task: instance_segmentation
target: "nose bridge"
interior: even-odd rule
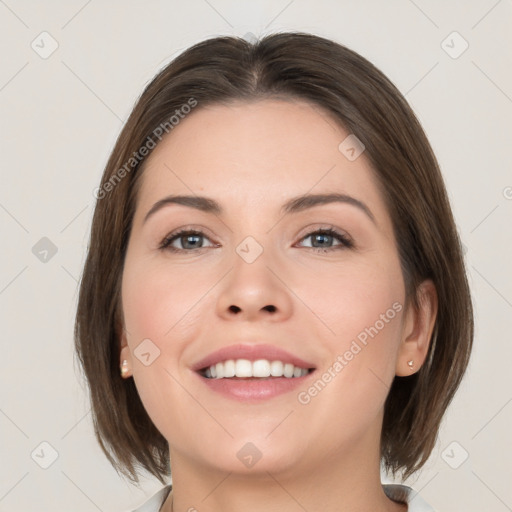
[[[286,318],[291,312],[291,298],[289,292],[283,282],[276,277],[276,270],[279,266],[275,251],[259,242],[253,236],[248,236],[239,243],[235,250],[231,271],[224,282],[217,304],[218,314],[227,318],[237,317],[249,320],[261,317]]]

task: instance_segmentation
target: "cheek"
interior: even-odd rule
[[[123,277],[122,291],[123,309],[126,326],[128,343],[132,356],[133,377],[140,397],[148,414],[156,426],[167,439],[181,436],[179,424],[193,424],[202,413],[179,384],[183,379],[179,365],[184,349],[198,335],[197,331],[200,327],[200,304],[198,300],[212,287],[207,277],[195,274],[195,279],[190,279],[190,274],[180,269],[141,259],[133,262],[127,261]],[[180,421],[168,421],[174,417],[179,409]]]
[[[332,414],[343,416],[343,423],[362,424],[375,416],[382,407],[395,374],[396,357],[401,338],[403,307],[405,293],[401,271],[398,262],[391,258],[380,264],[348,265],[336,272],[317,273],[314,279],[305,277],[300,293],[304,301],[322,322],[322,328],[317,331],[326,353],[317,383],[299,398],[300,403],[315,403],[314,408],[330,410]],[[344,415],[347,410],[352,411],[351,420]]]
[[[319,320],[324,324],[323,337],[332,348],[343,348],[343,343],[355,338],[360,334],[364,340],[366,329],[376,325],[378,331],[384,334],[383,338],[391,340],[397,338],[397,327],[400,323],[397,313],[405,298],[405,291],[399,263],[390,257],[385,261],[363,261],[354,259],[338,266],[317,266],[315,271],[307,270],[296,276],[293,288],[304,303]],[[326,335],[330,330],[331,336]]]
[[[212,278],[195,271],[192,278],[189,272],[180,267],[165,265],[165,262],[137,262],[137,264],[129,265],[125,268],[122,291],[125,320],[127,329],[131,336],[131,346],[141,339],[150,337],[161,349],[165,341],[173,338],[187,338],[187,331],[197,324],[197,313],[199,300],[208,290],[212,285]],[[172,347],[179,348],[179,344],[173,342]],[[175,335],[180,332],[180,337]]]

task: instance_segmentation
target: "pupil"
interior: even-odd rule
[[[182,245],[186,248],[193,248],[199,244],[197,243],[196,243],[192,242],[189,246],[189,242],[192,240],[195,240],[195,242],[199,242],[198,241],[200,238],[200,236],[196,235],[189,235],[182,238],[182,242],[184,238],[185,239],[185,243]]]
[[[315,236],[315,242],[320,242],[320,246],[324,246],[329,244],[323,242],[328,242],[328,239],[332,237],[329,235],[321,234],[319,234]]]

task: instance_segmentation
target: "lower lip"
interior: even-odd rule
[[[284,377],[277,377],[265,379],[248,379],[226,378],[217,379],[215,378],[206,378],[198,374],[199,378],[212,390],[221,394],[231,399],[242,401],[256,401],[270,399],[277,396],[294,390],[304,384],[305,380],[309,378],[314,372],[310,372],[309,374],[301,377],[286,378]]]

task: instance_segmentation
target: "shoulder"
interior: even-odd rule
[[[408,512],[435,512],[435,510],[423,500],[419,494],[411,488],[407,486],[399,484],[383,484],[384,491],[389,498],[395,501],[404,502],[408,504]]]
[[[171,490],[171,485],[167,485],[161,489],[136,509],[131,512],[158,512],[169,494]]]

